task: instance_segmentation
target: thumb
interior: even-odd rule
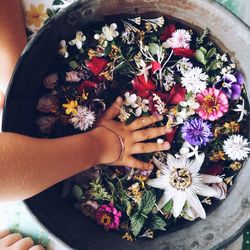
[[[120,112],[120,108],[121,108],[123,103],[123,99],[121,97],[117,97],[117,98],[113,104],[111,106],[104,114],[103,118],[108,119],[113,119],[118,116]]]

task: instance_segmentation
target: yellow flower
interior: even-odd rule
[[[68,103],[66,104],[61,105],[65,108],[66,108],[66,114],[68,115],[72,113],[75,115],[77,115],[77,113],[78,113],[76,109],[78,106],[78,105],[77,101],[68,101]]]
[[[31,4],[30,7],[30,11],[26,11],[27,24],[29,25],[33,25],[38,28],[43,24],[45,19],[48,17],[45,11],[44,12],[45,6],[44,4],[40,4],[36,7],[35,5]]]

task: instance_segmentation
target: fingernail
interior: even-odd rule
[[[166,133],[170,133],[174,130],[172,128],[166,127]]]
[[[166,140],[163,144],[163,147],[168,150],[170,147],[170,143],[167,141]]]
[[[116,103],[120,103],[123,99],[119,96],[118,96],[115,101]]]
[[[157,113],[156,117],[159,121],[163,119],[163,116],[158,114]]]

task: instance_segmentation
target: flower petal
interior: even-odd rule
[[[186,194],[186,192],[182,191],[178,191],[175,194],[174,198],[173,196],[173,207],[172,209],[173,215],[176,219],[179,216],[184,206],[187,199]]]
[[[153,157],[153,162],[159,170],[161,170],[162,173],[166,175],[166,174],[170,174],[170,170],[167,165],[166,165],[161,162],[155,157]]]
[[[198,173],[202,165],[205,158],[205,154],[203,153],[198,155],[200,156],[199,157],[194,159],[190,165],[189,170],[192,173]]]
[[[165,189],[165,188],[169,187],[169,178],[167,176],[163,175],[164,176],[161,176],[157,178],[148,180],[147,183],[147,185],[151,186],[155,188],[161,189]]]
[[[206,214],[204,209],[201,203],[196,194],[195,194],[191,192],[187,192],[187,200],[189,204],[192,208],[199,216],[200,218],[205,219],[206,219]]]
[[[202,182],[205,183],[209,184],[214,183],[219,183],[223,181],[221,177],[220,179],[220,177],[206,174],[201,174],[200,177],[202,178]]]
[[[199,190],[197,190],[197,194],[202,196],[209,197],[213,197],[218,195],[218,192],[214,189],[208,186],[209,185],[200,184]]]
[[[161,197],[157,204],[158,208],[161,209],[173,198],[174,194],[174,192],[165,191]]]

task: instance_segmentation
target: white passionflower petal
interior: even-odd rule
[[[159,178],[153,179],[148,180],[147,183],[148,185],[153,187],[156,188],[160,189],[164,189],[169,185],[167,185],[169,182],[169,178],[167,176],[163,175],[162,174]]]
[[[187,199],[186,194],[186,193],[181,191],[177,191],[174,197],[173,198],[173,215],[176,219],[179,216],[184,206]]]
[[[215,197],[217,195],[217,191],[207,185],[203,184],[201,184],[199,189],[197,193],[199,195],[207,197]]]
[[[159,209],[163,208],[165,204],[166,204],[172,199],[175,194],[176,193],[172,192],[165,191],[161,197],[157,204],[157,206]]]
[[[194,173],[198,173],[200,169],[205,158],[205,154],[203,153],[198,155],[200,156],[199,157],[194,159],[191,164],[189,170],[190,172]]]
[[[201,203],[196,194],[195,194],[188,192],[187,195],[187,200],[190,205],[200,218],[205,219],[206,219],[206,214],[204,209]]]
[[[201,174],[203,175],[200,175],[202,179],[202,182],[208,184],[215,183],[219,183],[223,181],[222,178],[218,177],[220,176],[214,176],[205,174]]]

